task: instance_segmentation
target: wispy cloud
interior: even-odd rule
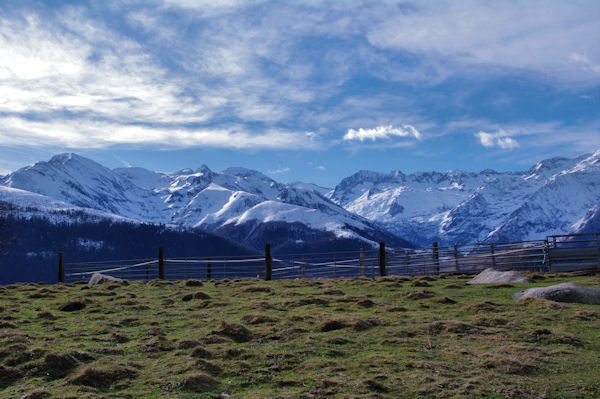
[[[357,130],[353,129],[349,129],[343,137],[343,140],[357,140],[361,141],[368,140],[374,141],[383,139],[398,138],[398,137],[405,138],[413,138],[418,140],[421,139],[421,133],[413,126],[409,125],[405,125],[398,127],[394,127],[391,125],[386,126],[380,126],[369,129],[360,128]]]

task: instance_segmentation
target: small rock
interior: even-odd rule
[[[513,299],[517,300],[527,298],[533,298],[544,299],[559,302],[579,303],[588,304],[600,304],[600,289],[588,288],[572,283],[564,283],[546,287],[531,288],[514,294]]]
[[[534,282],[532,280],[527,278],[517,271],[499,271],[489,268],[484,270],[466,284],[482,284],[497,283],[520,282],[527,282],[529,283]]]
[[[92,287],[98,284],[101,284],[106,282],[115,281],[122,281],[122,279],[99,273],[94,273],[91,277],[88,283],[88,287]]]

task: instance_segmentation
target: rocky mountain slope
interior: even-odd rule
[[[379,223],[393,233],[406,238],[420,245],[428,245],[435,240],[443,244],[452,244],[456,242],[505,241],[543,238],[550,234],[562,234],[582,228],[588,218],[594,219],[594,211],[600,203],[600,151],[573,159],[555,158],[542,161],[527,171],[501,173],[490,170],[474,173],[458,171],[419,173],[405,175],[401,172],[382,173],[361,171],[341,181],[328,196],[335,202],[349,211]]]
[[[220,173],[214,172],[204,165],[196,170],[186,169],[170,174],[159,173],[139,168],[119,168],[111,170],[93,161],[74,154],[60,154],[50,160],[20,169],[0,180],[8,201],[19,190],[40,195],[57,202],[58,207],[73,206],[91,209],[142,222],[166,224],[208,230],[258,248],[268,242],[276,246],[285,245],[289,248],[290,241],[299,245],[307,242],[342,241],[368,247],[384,240],[395,247],[412,245],[373,223],[340,207],[310,185],[279,183],[256,171],[240,168],[230,168]],[[16,204],[22,201],[14,196]]]

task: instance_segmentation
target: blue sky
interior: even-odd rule
[[[520,170],[551,156],[573,156],[600,149],[600,1],[429,1],[407,2],[381,1],[200,1],[184,0],[146,1],[3,1],[0,10],[0,175],[61,152],[76,152],[111,167],[130,165],[168,172],[204,164],[217,171],[236,165],[256,169],[280,181],[304,181],[330,186],[360,169],[412,172],[419,170]]]

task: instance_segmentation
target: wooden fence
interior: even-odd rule
[[[322,253],[286,254],[279,255],[271,253],[270,245],[266,244],[263,256],[250,256],[195,258],[167,258],[163,247],[159,248],[157,258],[65,263],[63,253],[58,254],[58,282],[69,282],[87,280],[94,273],[103,273],[129,280],[168,279],[172,280],[193,279],[256,278],[268,280],[275,279],[340,277],[355,277],[362,276],[371,278],[389,275],[431,275],[465,273],[476,273],[486,268],[494,268],[500,270],[517,270],[535,272],[564,271],[586,269],[600,269],[600,234],[568,235],[550,236],[543,240],[496,243],[461,243],[448,247],[439,247],[436,242],[431,248],[386,248],[385,243],[380,243],[378,249],[363,249],[359,251]]]

